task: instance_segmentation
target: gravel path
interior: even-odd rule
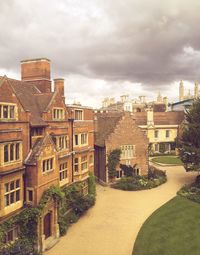
[[[61,238],[58,244],[57,244],[50,250],[45,253],[45,255],[131,255],[134,241],[141,226],[148,217],[158,208],[176,195],[177,190],[184,184],[193,181],[195,174],[193,173],[186,173],[182,166],[178,166],[174,167],[166,167],[162,169],[167,170],[168,181],[159,187],[151,190],[131,192],[116,190],[107,187],[97,186],[97,201],[95,206],[86,213],[79,221],[69,228],[67,235]]]

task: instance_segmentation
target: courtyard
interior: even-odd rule
[[[131,192],[112,189],[108,187],[97,185],[97,201],[95,206],[91,209],[75,224],[70,227],[66,235],[51,249],[44,254],[48,255],[55,255],[60,254],[65,255],[78,255],[82,254],[89,255],[113,255],[131,255],[134,243],[134,242],[141,227],[144,222],[155,210],[175,196],[180,187],[187,183],[192,182],[196,173],[186,173],[182,166],[175,166],[159,168],[167,171],[168,182],[152,190],[136,191]]]

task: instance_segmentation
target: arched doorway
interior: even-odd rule
[[[45,239],[46,239],[52,235],[51,224],[51,220],[52,216],[50,211],[49,213],[46,214],[44,218],[44,232],[43,234],[45,235]]]

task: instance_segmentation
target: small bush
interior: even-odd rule
[[[188,185],[184,185],[177,193],[177,194],[186,198],[195,202],[200,203],[200,187],[199,183],[195,182],[193,183]]]

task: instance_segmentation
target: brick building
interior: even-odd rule
[[[134,119],[132,118],[130,113],[122,113],[100,112],[95,114],[95,174],[99,181],[105,182],[109,182],[108,170],[106,164],[107,166],[107,158],[110,152],[115,149],[121,149],[121,154],[120,163],[123,164],[132,166],[136,165],[136,174],[145,175],[148,171],[148,140],[145,133],[138,127]],[[118,165],[117,169],[117,174],[116,178],[122,177],[124,173]]]
[[[64,90],[64,79],[54,79],[54,90],[52,93],[50,62],[47,58],[38,59],[26,60],[21,62],[21,74],[22,80],[16,80],[5,77],[0,77],[0,199],[0,222],[4,221],[10,217],[18,213],[28,205],[35,207],[38,205],[44,191],[53,185],[63,187],[71,184],[75,182],[83,182],[83,188],[85,193],[87,193],[87,187],[88,171],[93,172],[93,117],[92,110],[81,107],[68,107],[65,105]],[[59,237],[57,205],[53,199],[47,203],[47,204],[41,215],[38,226],[38,250],[45,250],[53,240]],[[9,230],[5,243],[14,242],[17,237],[19,230],[17,225],[15,228]]]

